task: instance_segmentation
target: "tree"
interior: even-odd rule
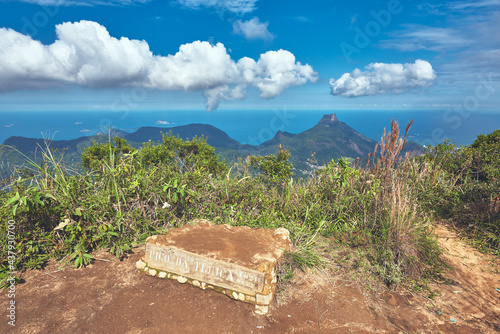
[[[128,154],[132,153],[137,150],[133,149],[135,148],[130,147],[126,140],[117,136],[105,143],[98,144],[95,140],[92,146],[85,148],[81,156],[82,162],[82,167],[88,170],[97,171],[95,170],[100,170],[103,163],[110,165],[112,160],[116,161],[121,154]]]
[[[264,181],[274,185],[285,182],[287,180],[292,176],[292,171],[293,165],[289,161],[291,155],[289,151],[285,149],[280,145],[278,153],[264,156],[249,156],[250,167],[251,167],[261,173],[260,178]]]
[[[219,161],[218,157],[215,153],[215,148],[207,144],[205,137],[198,138],[195,136],[191,141],[187,140],[185,141],[179,137],[174,137],[170,131],[168,135],[162,133],[162,142],[157,144],[152,143],[151,141],[143,144],[143,148],[139,152],[139,157],[142,163],[155,165],[162,164],[172,165],[177,167],[182,171],[190,170],[194,168],[198,168],[203,169],[211,173],[218,174],[226,170],[226,163]]]

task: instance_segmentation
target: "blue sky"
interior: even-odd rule
[[[35,110],[110,110],[123,108],[140,110],[219,109],[266,109],[273,108],[343,110],[355,109],[396,110],[452,110],[457,114],[478,111],[497,111],[500,101],[500,0],[456,1],[381,1],[205,0],[89,0],[0,0],[0,111]]]

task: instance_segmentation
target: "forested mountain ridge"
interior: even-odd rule
[[[376,141],[368,138],[337,118],[336,114],[326,114],[314,127],[297,134],[286,132],[278,131],[273,138],[259,145],[242,144],[232,138],[225,132],[211,125],[195,123],[183,126],[167,127],[142,127],[132,133],[111,129],[109,134],[100,133],[89,137],[82,137],[70,140],[54,140],[38,139],[15,136],[7,139],[0,148],[2,163],[0,163],[0,176],[5,177],[11,175],[14,166],[20,166],[28,158],[34,161],[40,160],[41,154],[36,155],[48,145],[54,152],[63,152],[63,159],[71,165],[78,165],[81,161],[80,157],[83,150],[95,141],[99,143],[106,142],[110,136],[118,136],[124,138],[133,146],[137,148],[141,147],[142,143],[150,141],[155,142],[161,141],[163,133],[186,139],[205,136],[208,144],[214,147],[221,158],[231,163],[248,155],[264,155],[276,153],[280,146],[290,151],[291,155],[291,161],[298,170],[306,170],[308,166],[307,162],[311,157],[320,165],[327,164],[330,160],[345,157],[354,159],[358,157],[365,158],[375,149]],[[407,148],[412,151],[422,152],[422,147],[418,144],[409,142]]]

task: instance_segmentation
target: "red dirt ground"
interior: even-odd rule
[[[205,291],[173,281],[144,275],[135,269],[135,263],[143,254],[144,248],[139,248],[122,262],[103,252],[94,256],[101,259],[86,268],[78,270],[67,268],[58,270],[59,263],[54,261],[44,270],[26,272],[23,276],[24,282],[16,287],[16,327],[8,326],[6,314],[8,299],[5,292],[1,305],[2,311],[0,333],[166,333],[374,333],[500,333],[500,291],[499,259],[480,254],[458,240],[453,232],[443,227],[438,227],[436,232],[445,251],[443,258],[454,268],[445,272],[446,283],[432,283],[431,288],[439,292],[432,300],[414,292],[400,291],[370,292],[362,282],[355,282],[345,274],[337,271],[297,273],[294,278],[277,297],[268,315],[262,316],[254,314],[252,305],[239,302],[210,290]]]

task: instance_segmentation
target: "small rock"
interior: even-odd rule
[[[136,268],[139,270],[144,270],[145,266],[146,268],[146,263],[141,260],[140,260],[136,262]]]
[[[260,314],[258,315],[263,315],[267,314],[267,313],[269,309],[269,307],[268,306],[256,305],[255,308],[255,313]]]
[[[256,299],[257,303],[267,305],[271,304],[272,294],[265,295],[257,294],[256,295]]]
[[[290,234],[288,230],[284,228],[279,228],[275,230],[273,234],[276,238],[281,239],[291,244],[290,238],[289,236]]]
[[[477,312],[479,313],[471,314],[472,318],[473,317],[480,319],[484,318],[486,315],[486,314],[482,312]]]

